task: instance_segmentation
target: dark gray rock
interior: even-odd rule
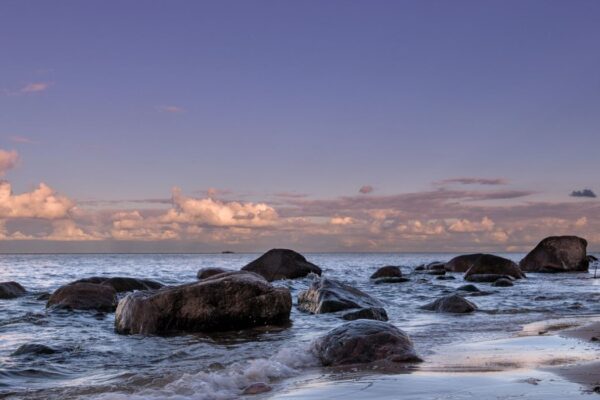
[[[489,283],[494,282],[500,279],[506,279],[511,280],[511,277],[507,275],[491,274],[474,274],[465,277],[466,282],[467,281],[474,282],[487,282]]]
[[[469,292],[473,293],[474,292],[480,292],[480,291],[476,286],[471,284],[467,284],[467,285],[460,286],[457,290]]]
[[[465,279],[469,281],[468,277],[474,275],[504,275],[516,279],[525,278],[525,275],[517,264],[510,260],[505,258],[490,254],[481,254],[480,256],[472,260],[472,264],[465,274]]]
[[[161,288],[163,285],[160,283],[152,280],[126,277],[90,277],[88,278],[84,278],[73,282],[70,284],[83,283],[89,283],[98,284],[111,287],[118,293],[120,293],[138,290],[153,290]]]
[[[475,261],[483,254],[481,253],[462,255],[455,257],[445,264],[445,270],[451,272],[467,272],[471,268]]]
[[[445,313],[469,313],[477,310],[477,306],[473,303],[467,300],[461,296],[456,294],[444,296],[422,307],[422,309],[438,312]]]
[[[382,277],[384,278],[379,278],[374,280],[373,283],[378,284],[387,284],[398,283],[402,283],[410,281],[410,279],[405,277]]]
[[[336,366],[358,364],[364,364],[381,361],[397,363],[412,362],[418,362],[422,361],[416,353],[413,343],[407,334],[393,325],[385,322],[369,320],[355,320],[335,328],[313,342],[313,351],[324,366]]]
[[[511,280],[504,278],[503,278],[496,280],[492,285],[492,286],[497,287],[509,287],[514,286],[513,282]]]
[[[402,273],[400,267],[396,266],[385,266],[380,268],[377,271],[371,275],[370,279],[386,278],[395,277],[402,277]]]
[[[261,276],[250,272],[236,271],[221,274],[190,284],[168,287],[152,292],[142,291],[129,294],[119,302],[115,319],[115,328],[118,333],[127,334],[164,334],[184,332],[205,332],[228,331],[267,325],[284,325],[288,323],[292,303],[289,289],[273,287]]]
[[[46,355],[53,354],[57,352],[56,350],[50,347],[44,345],[38,344],[24,344],[19,347],[11,354],[12,356],[27,355]]]
[[[436,280],[453,280],[457,279],[453,276],[448,276],[442,275],[444,276],[438,276],[437,275]]]
[[[292,279],[304,277],[312,273],[320,276],[322,272],[319,267],[307,261],[305,257],[295,251],[287,249],[272,249],[267,252],[257,259],[243,267],[242,270],[256,273],[264,277],[268,282],[283,279]]]
[[[522,270],[528,272],[554,273],[559,272],[584,272],[588,270],[589,264],[589,260],[586,253],[587,247],[587,240],[576,236],[553,236],[544,239],[529,253],[521,260],[519,264]]]
[[[349,320],[366,319],[384,321],[388,321],[388,317],[385,309],[381,308],[364,308],[357,311],[352,311],[344,314],[342,317],[345,320]]]
[[[91,283],[85,283],[74,283],[63,286],[56,290],[50,297],[47,303],[47,307],[59,308],[70,310],[91,310],[107,312],[111,312],[115,310],[117,303],[117,298],[115,289],[111,286]]]
[[[6,282],[0,282],[0,299],[10,299],[19,297],[25,295],[26,291],[24,287],[17,282],[11,281]]]
[[[372,296],[344,283],[331,279],[322,277],[319,279],[315,279],[311,284],[309,289],[300,293],[298,299],[298,308],[304,311],[316,314],[336,312],[348,309],[363,308],[383,308],[383,304]]]
[[[197,273],[197,278],[200,280],[208,278],[222,273],[231,272],[231,270],[215,267],[210,267],[208,268],[204,268],[200,269]]]

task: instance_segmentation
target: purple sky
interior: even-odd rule
[[[0,186],[0,251],[172,251],[261,250],[280,245],[306,251],[409,251],[524,250],[548,234],[574,233],[588,238],[592,248],[600,248],[600,210],[597,198],[569,196],[574,191],[599,191],[600,100],[600,2],[594,1],[213,1],[114,2],[108,1],[2,1],[0,7],[0,172],[7,181]]]

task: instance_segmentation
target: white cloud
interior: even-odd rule
[[[53,219],[60,219],[66,217],[70,210],[74,208],[74,203],[66,197],[58,195],[55,191],[42,182],[35,190],[18,195],[13,195],[11,184],[5,181],[0,183],[0,218],[30,218]]]

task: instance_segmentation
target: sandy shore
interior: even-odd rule
[[[538,400],[589,399],[596,386],[600,385],[600,342],[592,341],[592,337],[600,337],[600,318],[577,317],[539,322],[525,326],[520,334],[513,338],[445,346],[440,346],[415,372],[397,375],[384,375],[362,371],[340,373],[331,375],[307,377],[303,382],[271,397],[275,399],[343,399],[347,400],[371,398],[380,399],[526,399]]]

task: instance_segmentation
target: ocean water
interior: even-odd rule
[[[153,279],[168,285],[195,282],[197,270],[204,267],[219,267],[238,269],[259,255],[255,254],[103,255],[0,255],[0,281],[14,280],[24,285],[30,294],[20,298],[0,301],[0,398],[35,399],[230,399],[239,397],[242,389],[250,383],[269,382],[275,390],[263,397],[278,395],[299,381],[317,378],[322,382],[338,380],[340,372],[319,367],[310,350],[312,340],[344,322],[335,314],[310,315],[293,308],[290,327],[269,330],[261,329],[208,335],[192,334],[165,337],[153,336],[125,336],[114,333],[114,314],[101,315],[88,312],[49,311],[37,297],[73,280],[93,276],[126,276]],[[532,274],[508,288],[493,288],[488,284],[476,283],[480,289],[495,292],[488,296],[469,297],[481,310],[469,315],[446,315],[423,311],[419,307],[465,284],[461,274],[450,274],[457,280],[437,280],[436,277],[412,272],[415,266],[434,261],[447,261],[456,254],[361,254],[305,254],[310,261],[322,267],[325,275],[342,281],[373,295],[384,303],[391,323],[406,331],[411,336],[420,355],[427,360],[447,346],[456,343],[470,343],[511,337],[521,330],[524,325],[554,318],[600,314],[600,279],[593,279],[593,272],[572,274]],[[375,285],[368,277],[378,268],[385,265],[400,265],[411,282]],[[27,343],[41,343],[59,350],[55,355],[11,356],[19,346]],[[275,285],[289,287],[295,304],[299,291],[308,288],[311,278],[289,281],[276,281]],[[518,262],[523,254],[500,254]],[[371,379],[377,379],[377,372],[369,371]]]

